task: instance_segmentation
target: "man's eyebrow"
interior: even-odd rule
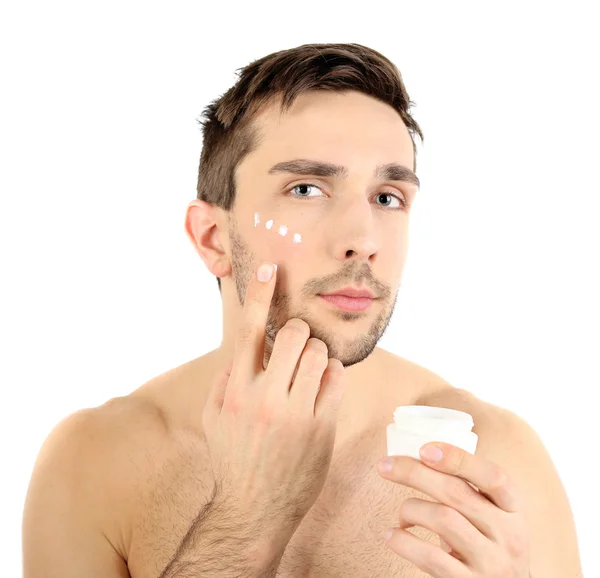
[[[348,168],[343,166],[320,161],[305,159],[294,159],[292,160],[279,162],[270,168],[268,174],[287,173],[291,173],[301,175],[313,175],[323,177],[333,177],[346,178],[348,174]],[[420,182],[416,174],[406,166],[396,163],[389,163],[377,166],[374,174],[375,178],[384,180],[403,181],[415,185],[420,189]]]

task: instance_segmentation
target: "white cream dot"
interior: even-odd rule
[[[271,229],[273,225],[274,221],[273,220],[269,220],[268,222],[267,220],[266,227],[267,229]]]
[[[287,226],[283,225],[279,227],[279,234],[283,236],[284,236],[287,234],[287,230],[288,230]]]
[[[260,216],[258,212],[254,214],[254,227],[256,228],[260,223]]]
[[[293,243],[300,243],[302,239],[301,235],[296,233],[295,233],[293,237]]]

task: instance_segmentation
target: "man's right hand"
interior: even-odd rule
[[[310,337],[309,324],[298,318],[291,318],[277,334],[267,369],[263,367],[267,321],[276,279],[275,270],[270,281],[260,282],[255,274],[248,284],[241,325],[238,332],[233,360],[212,385],[202,416],[215,482],[217,501],[232,508],[241,518],[238,522],[251,524],[256,529],[291,527],[293,532],[321,493],[329,470],[337,426],[337,417],[346,383],[345,369],[339,360],[328,357],[327,347],[323,341]]]

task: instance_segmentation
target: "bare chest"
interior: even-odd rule
[[[385,431],[373,431],[358,436],[334,451],[331,467],[323,491],[290,540],[282,557],[277,573],[278,578],[331,578],[342,577],[429,578],[426,574],[386,546],[383,534],[389,527],[397,525],[400,506],[409,497],[430,498],[422,493],[380,478],[375,465],[385,454]],[[131,525],[131,538],[128,562],[131,578],[156,577],[169,562],[196,515],[208,500],[212,489],[212,481],[195,466],[193,459],[182,459],[182,454],[169,463],[162,463],[158,471],[152,476],[153,482],[140,491]],[[410,532],[439,546],[438,536],[422,528],[411,528]]]

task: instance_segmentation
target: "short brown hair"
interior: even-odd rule
[[[236,70],[239,78],[235,85],[206,107],[197,121],[202,127],[203,142],[197,184],[197,198],[228,211],[232,210],[236,198],[235,169],[244,157],[259,146],[259,132],[252,122],[259,108],[281,97],[281,113],[287,111],[299,94],[312,90],[327,90],[335,92],[354,90],[371,96],[391,106],[399,113],[411,136],[414,156],[413,169],[416,173],[416,150],[414,133],[424,140],[420,127],[410,114],[410,108],[416,104],[410,100],[398,68],[388,59],[377,51],[359,44],[308,44],[270,54]],[[219,291],[222,285],[217,277]]]

